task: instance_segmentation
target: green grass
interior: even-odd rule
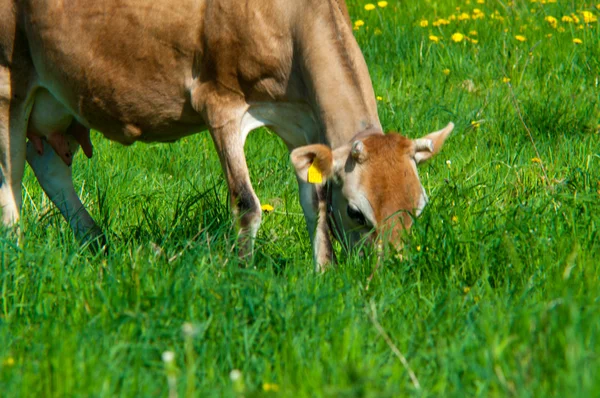
[[[379,101],[380,118],[386,129],[417,137],[453,121],[458,125],[440,155],[419,170],[431,201],[407,238],[403,262],[390,253],[366,291],[366,283],[376,261],[371,257],[341,256],[338,268],[321,276],[314,273],[310,246],[297,196],[297,186],[284,144],[265,129],[251,134],[246,149],[254,186],[261,201],[275,206],[275,212],[264,215],[253,264],[243,269],[230,249],[233,239],[225,185],[210,138],[205,132],[171,145],[141,145],[125,148],[94,135],[95,157],[89,161],[78,155],[74,175],[83,199],[110,239],[109,255],[96,255],[78,247],[67,225],[45,198],[29,169],[24,182],[23,237],[19,244],[7,237],[0,240],[0,388],[4,396],[167,396],[167,376],[175,377],[179,396],[405,396],[594,396],[600,389],[600,359],[596,350],[600,336],[600,278],[600,30],[597,22],[578,30],[578,24],[562,22],[560,17],[588,9],[598,17],[600,10],[574,2],[546,4],[515,1],[513,6],[489,0],[484,4],[472,2],[390,2],[387,7],[365,12],[363,2],[349,1],[351,16],[366,23],[355,32],[368,64]],[[487,17],[433,28],[432,21],[456,13],[456,6],[467,12],[479,7]],[[374,326],[372,307],[390,340],[406,358],[420,385],[417,391],[402,363]],[[175,367],[166,368],[160,356],[167,350],[175,353]],[[458,31],[478,41],[453,42],[449,36]],[[228,374],[235,368],[242,372],[242,382],[232,383]],[[556,17],[563,33],[543,20],[549,15]],[[182,333],[184,323],[193,325],[192,336]],[[504,21],[489,18],[496,8]],[[429,34],[441,37],[440,43],[430,42]],[[265,383],[277,385],[278,392],[269,391]],[[535,160],[539,155],[548,178]],[[540,154],[534,150],[526,125]]]

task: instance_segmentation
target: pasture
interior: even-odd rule
[[[29,168],[24,179],[22,234],[18,242],[3,232],[0,241],[0,388],[3,396],[199,396],[380,397],[405,396],[594,396],[600,391],[600,266],[600,5],[586,1],[464,0],[367,2],[347,0],[356,36],[369,67],[384,128],[415,138],[455,121],[456,127],[440,155],[419,168],[430,202],[406,239],[402,258],[390,249],[367,290],[367,280],[377,262],[374,254],[346,255],[337,246],[338,268],[323,274],[314,274],[310,244],[298,198],[296,181],[285,145],[265,128],[252,133],[245,147],[253,183],[262,204],[274,207],[264,215],[252,263],[242,265],[231,249],[233,238],[225,183],[211,139],[206,132],[169,144],[122,146],[92,135],[96,155],[89,161],[80,152],[74,163],[75,182],[82,199],[110,239],[107,256],[80,248],[67,224],[43,194]],[[174,353],[172,362],[163,361],[165,351]]]

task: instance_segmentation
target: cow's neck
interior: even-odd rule
[[[355,136],[363,131],[382,132],[381,125],[378,117],[375,97],[371,81],[364,58],[353,35],[347,14],[346,7],[342,0],[315,1],[315,6],[304,10],[305,18],[299,33],[298,47],[301,65],[309,99],[322,123],[325,136],[323,140],[334,148],[346,144]]]

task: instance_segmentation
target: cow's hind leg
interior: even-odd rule
[[[0,66],[0,208],[2,224],[6,226],[13,226],[19,219],[22,200],[21,193],[21,186],[25,163],[26,121],[27,111],[25,98],[27,93],[15,91],[19,89],[27,90],[21,86],[16,87],[11,79],[11,72],[8,68]]]
[[[228,184],[232,211],[238,228],[238,248],[240,257],[244,258],[252,254],[253,246],[257,231],[260,225],[262,214],[259,201],[252,187],[244,153],[244,136],[240,131],[240,120],[235,120],[219,128],[211,128],[211,134],[220,158],[223,170]]]
[[[43,150],[39,152],[31,141],[27,143],[27,160],[34,172],[40,184],[47,195],[60,211],[63,216],[70,224],[77,239],[85,243],[93,241],[103,243],[103,235],[101,230],[96,224],[83,205],[74,188],[72,178],[72,170],[54,150],[46,140],[42,140]],[[71,153],[75,153],[79,146],[74,138],[69,138],[68,143]]]

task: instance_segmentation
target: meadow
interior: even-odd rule
[[[110,252],[104,256],[79,247],[67,225],[42,192],[29,168],[24,179],[23,235],[19,243],[3,234],[0,240],[0,386],[1,396],[215,396],[360,397],[431,396],[598,396],[600,389],[600,112],[600,4],[584,1],[450,0],[369,2],[348,0],[357,39],[368,64],[384,129],[417,137],[455,121],[456,127],[440,155],[420,168],[420,176],[431,200],[408,236],[402,258],[389,251],[367,290],[367,280],[377,262],[375,256],[344,255],[338,247],[338,268],[320,275],[314,272],[310,245],[297,195],[297,185],[285,145],[265,128],[252,133],[245,148],[254,186],[261,202],[274,210],[264,214],[253,262],[243,267],[231,250],[233,239],[226,187],[212,143],[206,132],[169,144],[121,146],[94,134],[95,156],[90,160],[79,154],[74,164],[75,182],[85,203],[108,236]]]

